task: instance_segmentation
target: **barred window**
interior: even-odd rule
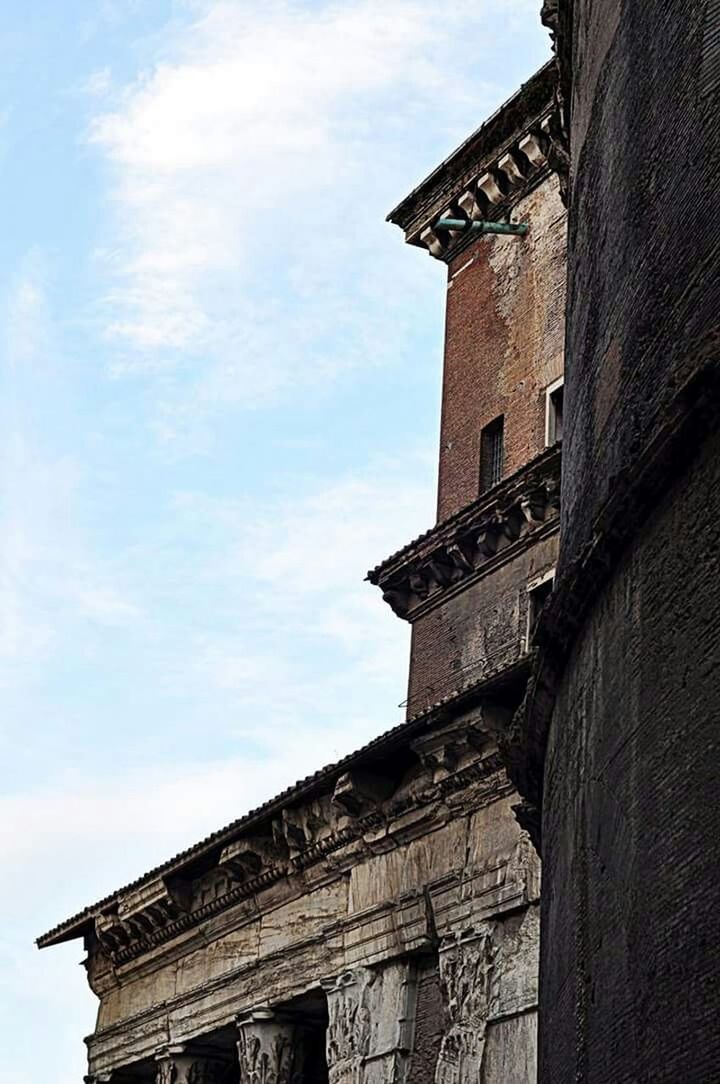
[[[501,480],[503,473],[504,445],[504,416],[500,415],[481,430],[480,449],[480,493],[484,493],[495,485]]]

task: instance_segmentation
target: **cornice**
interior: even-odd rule
[[[478,728],[479,711],[461,724],[441,722],[437,711],[424,713],[425,727],[406,726],[405,746],[413,750],[420,775],[410,791],[396,791],[398,783],[359,764],[335,775],[333,789],[322,798],[283,807],[279,814],[245,833],[221,849],[207,875],[219,875],[219,893],[207,902],[198,903],[197,885],[188,877],[184,879],[175,872],[156,876],[116,894],[109,903],[97,905],[83,916],[82,930],[90,935],[91,951],[99,951],[120,969],[246,900],[251,902],[253,914],[262,913],[326,880],[335,878],[359,861],[430,831],[437,816],[448,818],[448,810],[438,815],[437,806],[461,793],[481,781],[496,781],[499,796],[509,785],[489,732]],[[432,737],[433,756],[425,753],[429,733]],[[435,728],[428,730],[427,719],[435,718]]]
[[[185,916],[192,907],[188,885],[199,869],[218,870],[222,862],[229,868],[239,865],[247,871],[259,862],[267,871],[273,864],[272,824],[287,822],[300,804],[307,803],[308,809],[321,798],[334,795],[342,802],[337,783],[349,772],[375,771],[379,762],[385,763],[416,736],[440,727],[463,706],[482,698],[486,691],[490,697],[519,675],[524,679],[527,660],[523,660],[490,673],[463,688],[440,698],[339,761],[328,765],[153,869],[59,924],[36,940],[40,948],[83,937],[97,938],[96,919],[100,916],[107,920],[104,927],[111,931],[120,922],[120,904],[123,900],[123,915],[133,915],[136,929],[146,928],[149,938],[155,936],[158,944],[193,925]],[[250,878],[233,888],[232,904],[253,896]],[[202,921],[224,909],[213,901],[203,906]],[[257,875],[255,890],[270,886],[272,876],[262,872]],[[131,940],[121,933],[112,951],[119,951]],[[239,859],[236,850],[238,846],[256,856]],[[154,913],[151,908],[160,902],[165,905]]]
[[[550,146],[555,87],[555,74],[552,62],[546,65],[388,215],[388,220],[403,228],[408,243],[425,248],[434,258],[449,261],[471,242],[475,235],[438,228],[437,221],[444,218],[497,221],[507,218],[517,202],[549,175],[548,150]]]
[[[461,511],[423,535],[368,573],[367,579],[382,590],[384,599],[397,615],[412,622],[512,557],[547,533],[557,530],[559,523],[561,448],[556,445]]]

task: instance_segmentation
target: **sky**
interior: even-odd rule
[[[0,33],[0,568],[0,880],[0,1010],[3,1038],[0,1084],[78,1084],[86,1068],[82,1038],[93,1030],[97,1002],[86,986],[81,942],[37,952],[33,940],[47,929],[301,778],[401,721],[409,632],[363,579],[367,570],[434,522],[445,267],[403,241],[384,215],[550,56],[537,0],[475,0],[448,6],[415,0],[27,0],[5,6]]]

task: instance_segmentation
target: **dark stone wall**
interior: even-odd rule
[[[556,629],[583,596],[583,612],[570,653],[561,657],[545,757],[542,826],[543,870],[539,1084],[622,1084],[686,1080],[698,1084],[720,1080],[720,959],[715,948],[714,904],[720,848],[720,805],[717,800],[720,732],[720,446],[712,404],[696,422],[680,389],[695,373],[717,370],[720,302],[720,218],[717,211],[720,100],[714,83],[710,17],[717,19],[720,5],[692,0],[655,0],[651,3],[574,0],[572,36],[571,174],[566,369],[566,411],[560,573],[553,608]],[[620,491],[627,491],[626,514],[633,527],[609,540],[593,571],[585,559],[607,504]],[[672,450],[672,425],[685,419],[682,456],[665,452],[663,484],[648,488],[637,482],[638,467],[663,432]],[[551,636],[542,650],[552,656]]]
[[[616,476],[631,465],[659,423],[670,398],[703,358],[720,356],[718,331],[720,222],[717,206],[720,100],[717,93],[703,94],[704,75],[712,69],[703,60],[705,3],[698,0],[653,0],[653,4],[622,4],[620,0],[575,0],[573,103],[571,130],[572,179],[568,242],[567,363],[562,564],[573,562],[592,535],[597,512],[616,484]]]
[[[717,873],[720,863],[720,805],[716,797],[720,751],[720,593],[720,519],[716,509],[720,486],[720,439],[716,434],[693,465],[689,485],[679,481],[651,517],[598,600],[561,681],[547,750],[543,820],[543,878],[541,950],[541,1082],[612,1084],[687,1080],[697,1084],[717,1082],[720,1062],[720,961],[715,948]]]

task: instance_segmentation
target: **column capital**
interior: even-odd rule
[[[155,1080],[156,1084],[225,1084],[230,1078],[230,1066],[219,1055],[195,1050],[184,1044],[170,1044],[157,1051],[154,1057],[157,1066]]]
[[[307,1052],[308,1029],[301,1017],[288,1011],[274,1009],[266,1004],[249,1009],[237,1016],[238,1038],[237,1046],[240,1071],[239,1084],[303,1084]]]

